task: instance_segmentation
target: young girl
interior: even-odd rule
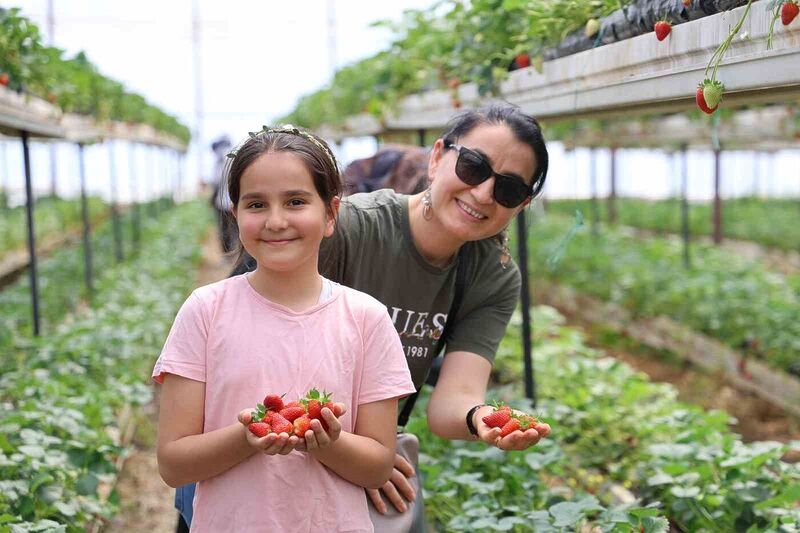
[[[158,445],[159,474],[172,487],[199,480],[191,531],[373,531],[363,488],[378,488],[388,480],[394,464],[397,399],[414,391],[401,343],[385,307],[370,296],[328,281],[318,273],[318,256],[321,240],[333,234],[341,187],[336,161],[327,145],[316,136],[289,126],[253,134],[238,148],[228,170],[229,192],[243,247],[256,261],[255,271],[196,289],[180,309],[152,375],[162,385]],[[267,392],[283,394],[288,401],[296,399],[312,388],[332,392],[338,417],[327,408],[322,410],[328,431],[316,419],[303,439],[285,434],[254,437],[238,419],[236,414],[259,403]]]

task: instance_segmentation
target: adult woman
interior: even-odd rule
[[[543,188],[548,168],[548,155],[538,122],[512,106],[494,106],[464,113],[455,119],[447,133],[434,143],[428,166],[430,185],[425,192],[410,196],[384,190],[350,196],[342,200],[336,234],[324,242],[320,252],[320,271],[325,277],[375,296],[387,307],[402,341],[415,386],[420,388],[435,356],[438,339],[447,324],[445,357],[426,413],[430,429],[441,438],[471,440],[476,438],[504,450],[522,450],[535,444],[543,436],[531,429],[500,438],[498,429],[487,428],[480,419],[492,409],[483,405],[494,355],[519,297],[520,275],[505,246],[504,231],[512,220]],[[391,479],[379,490],[367,491],[378,512],[391,512],[384,497],[401,513],[417,495],[409,480],[414,474],[413,467],[398,454]],[[456,277],[461,268],[465,285],[454,317],[448,317],[456,291]],[[248,270],[246,262],[237,272]]]

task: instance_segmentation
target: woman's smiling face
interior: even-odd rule
[[[458,155],[457,150],[444,148],[443,142],[438,140],[428,168],[431,181],[431,200],[433,216],[446,232],[461,241],[471,241],[491,237],[501,232],[528,201],[515,208],[507,208],[494,201],[493,190],[495,180],[493,176],[477,186],[471,186],[465,183],[456,175],[455,166]],[[503,124],[481,124],[454,142],[481,154],[496,173],[521,176],[529,186],[537,166],[536,157],[531,147],[518,139],[509,127]]]

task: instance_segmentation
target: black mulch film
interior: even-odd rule
[[[663,19],[675,25],[736,8],[747,4],[747,0],[693,0],[690,7],[684,7],[681,0],[637,0],[626,7],[618,10],[601,20],[601,29],[594,37],[585,37],[583,29],[570,34],[557,46],[544,52],[544,60],[550,60],[570,55],[599,46],[627,39],[645,33],[652,32],[655,22]]]

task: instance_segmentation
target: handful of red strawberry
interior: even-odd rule
[[[284,404],[282,396],[275,394],[268,394],[252,413],[251,422],[248,426],[249,431],[260,438],[272,433],[285,433],[303,438],[305,434],[311,427],[311,420],[316,419],[320,421],[324,429],[328,429],[327,423],[323,419],[321,413],[322,408],[327,407],[335,413],[331,395],[326,392],[321,393],[316,389],[310,389],[306,395],[298,400]]]
[[[544,436],[549,433],[549,427],[543,424],[543,422],[535,417],[528,414],[512,410],[508,405],[499,404],[495,404],[494,411],[488,415],[484,416],[482,420],[486,425],[492,428],[501,428],[501,437],[505,437],[516,430],[524,431],[528,429],[533,429]]]

